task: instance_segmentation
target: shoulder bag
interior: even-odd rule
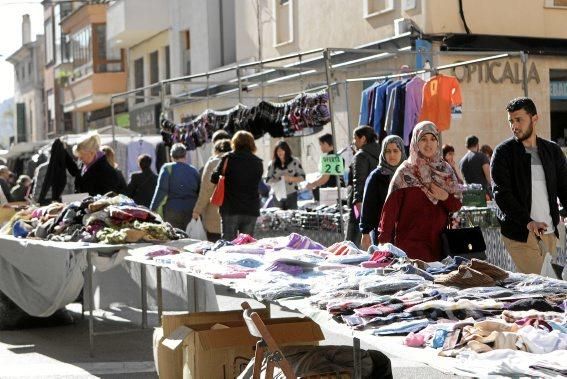
[[[442,252],[444,257],[449,256],[461,256],[470,259],[474,258],[486,260],[486,245],[480,226],[472,226],[472,222],[468,216],[464,216],[468,219],[469,226],[467,227],[456,229],[451,229],[448,227],[441,232],[442,247],[443,251]]]
[[[225,190],[225,177],[228,160],[228,155],[224,162],[223,168],[218,182],[212,195],[210,199],[211,204],[219,207],[223,205],[224,200]]]

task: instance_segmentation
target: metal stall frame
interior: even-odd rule
[[[422,51],[408,50],[404,48],[396,50],[357,48],[321,48],[248,63],[238,64],[212,71],[162,80],[153,84],[111,96],[111,112],[113,145],[115,141],[115,125],[114,100],[123,97],[137,97],[136,93],[159,86],[162,112],[172,107],[171,105],[166,106],[166,87],[175,83],[184,82],[188,84],[205,84],[205,96],[186,95],[182,98],[206,100],[208,110],[211,97],[224,96],[229,93],[238,91],[237,98],[242,104],[243,94],[243,80],[260,77],[260,82],[247,85],[247,89],[260,87],[262,100],[264,96],[264,88],[271,83],[298,78],[301,84],[302,91],[278,96],[278,98],[289,97],[299,94],[326,89],[329,97],[329,107],[331,131],[336,149],[336,127],[334,118],[335,114],[333,101],[332,87],[341,85],[345,86],[347,113],[349,109],[348,90],[349,83],[382,80],[445,70],[463,66],[515,56],[520,57],[523,72],[522,87],[525,96],[528,96],[527,67],[528,54],[523,51],[500,52],[472,51],[444,51],[426,52],[432,55],[469,55],[473,56],[494,54],[487,57],[469,60],[452,64],[441,65],[437,67],[420,69],[398,74],[392,74],[377,76],[361,76],[340,81],[332,81],[334,71],[340,71],[348,74],[348,70],[341,67],[356,65],[363,65],[389,58],[398,54],[422,54]],[[324,76],[325,84],[309,89],[303,89],[304,78],[314,72]],[[333,65],[333,58],[340,56],[345,53],[374,54],[360,59],[354,59]],[[337,182],[337,195],[340,218],[340,228],[342,234],[345,230],[344,223],[340,180]],[[211,84],[236,84],[236,88],[218,93],[210,93]],[[209,77],[235,70],[236,78],[224,81],[211,81]],[[323,64],[324,72],[319,72],[314,69],[302,69],[299,65],[311,63],[321,59],[318,65]],[[278,71],[292,71],[296,73],[265,81],[264,77],[269,74]],[[280,67],[268,64],[284,61],[298,58],[299,61]],[[242,70],[260,67],[260,72],[242,76]],[[321,56],[305,60],[302,57],[321,53]],[[349,132],[352,132],[350,117],[348,119]],[[205,81],[194,81],[203,77]]]

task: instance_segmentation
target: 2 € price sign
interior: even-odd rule
[[[344,161],[340,155],[336,154],[329,154],[320,158],[319,167],[319,171],[321,174],[332,175],[342,175],[344,171]]]

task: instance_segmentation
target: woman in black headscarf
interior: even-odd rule
[[[388,193],[390,182],[396,170],[399,166],[406,158],[403,142],[401,138],[395,135],[390,135],[384,139],[382,144],[378,167],[371,172],[366,181],[365,185],[359,226],[362,234],[360,246],[365,250],[372,244],[376,244],[377,238],[377,229],[382,209]]]

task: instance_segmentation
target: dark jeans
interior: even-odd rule
[[[240,233],[244,233],[249,235],[253,235],[255,227],[257,216],[243,215],[221,215],[221,236],[223,240],[231,241],[235,239]]]
[[[192,215],[192,210],[188,211],[183,211],[179,212],[174,210],[168,210],[167,207],[164,211],[164,220],[170,223],[174,227],[185,231],[189,222],[190,222]]]
[[[206,230],[207,240],[211,242],[216,242],[221,238],[221,234],[215,233],[211,233],[207,231]]]
[[[297,192],[292,192],[294,193],[289,194],[288,193],[286,198],[279,201],[275,198],[274,201],[273,206],[281,208],[283,210],[293,210],[298,209],[298,196]]]
[[[346,231],[346,240],[351,241],[355,243],[359,248],[362,235],[360,231],[359,224],[359,219],[356,218],[352,209],[349,213],[348,221]]]

